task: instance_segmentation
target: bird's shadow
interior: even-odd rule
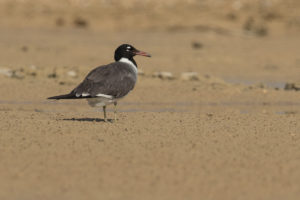
[[[88,122],[111,122],[111,123],[115,121],[112,119],[107,119],[107,121],[103,120],[105,119],[97,118],[66,118],[61,120],[68,121],[73,121]]]

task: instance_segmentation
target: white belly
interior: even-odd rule
[[[108,98],[104,97],[98,97],[94,98],[87,98],[88,104],[92,107],[102,107],[106,105],[112,104],[112,103],[116,102],[117,99]]]

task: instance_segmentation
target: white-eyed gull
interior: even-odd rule
[[[64,99],[87,99],[89,105],[93,107],[103,107],[104,117],[104,121],[107,121],[106,112],[106,105],[114,103],[114,119],[117,119],[116,115],[116,111],[117,101],[128,94],[134,87],[137,79],[137,65],[133,57],[136,55],[151,57],[151,55],[145,52],[138,50],[131,45],[127,44],[123,44],[117,48],[114,56],[115,62],[111,63],[107,65],[100,66],[91,71],[82,82],[74,89],[68,94],[50,97],[47,99],[57,99],[55,100]]]

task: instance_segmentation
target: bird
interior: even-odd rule
[[[143,51],[138,50],[130,44],[122,44],[115,50],[114,54],[114,58],[115,62],[97,67],[88,73],[84,79],[77,87],[73,89],[70,93],[56,96],[48,97],[48,99],[60,100],[61,99],[86,99],[91,107],[102,107],[104,115],[104,121],[107,122],[106,106],[110,104],[114,104],[114,121],[117,121],[117,102],[128,94],[132,90],[133,90],[137,80],[138,72],[138,67],[136,61],[132,58],[137,55],[151,57],[150,54]]]

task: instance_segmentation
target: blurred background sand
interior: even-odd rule
[[[0,199],[10,200],[25,199],[228,199],[298,199],[300,195],[300,122],[300,0],[164,0],[123,0],[0,0]],[[114,49],[122,43],[128,43],[153,55],[152,59],[136,57],[139,68],[139,79],[134,91],[120,102],[118,123],[103,123],[101,111],[89,108],[85,101],[47,101],[46,97],[70,92],[94,67],[112,62]]]

